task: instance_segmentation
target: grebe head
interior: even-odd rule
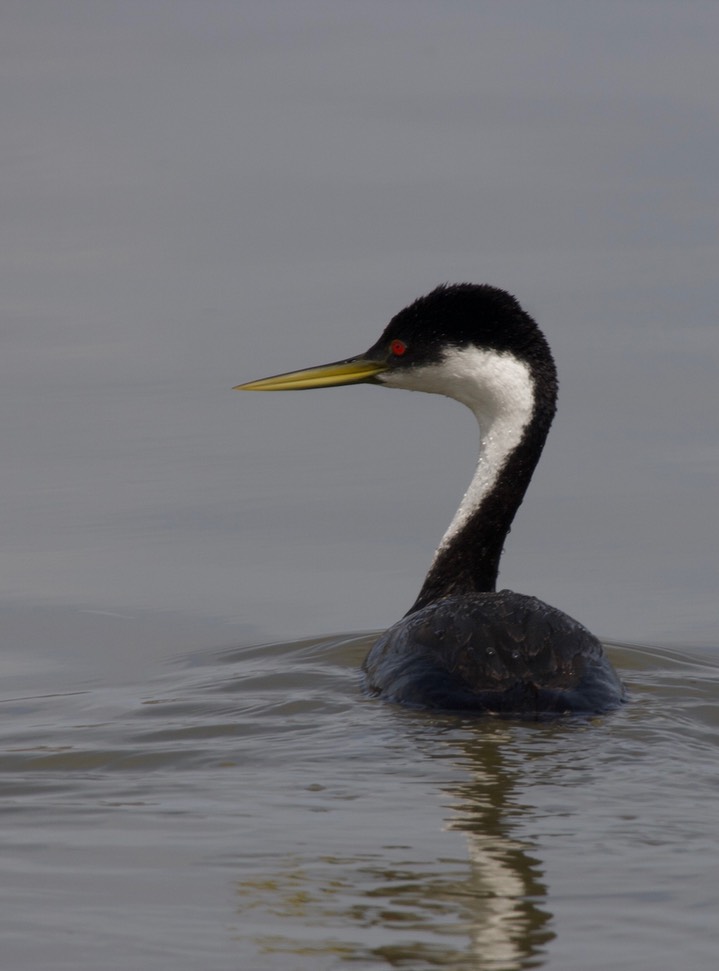
[[[538,380],[546,390],[545,397],[552,400],[556,393],[556,375],[549,347],[537,325],[510,294],[490,286],[465,283],[438,287],[403,310],[392,319],[377,342],[364,354],[325,365],[277,375],[238,386],[238,390],[297,390],[360,383],[367,383],[447,395],[463,402],[480,417],[494,401],[493,411],[523,394],[531,394]]]

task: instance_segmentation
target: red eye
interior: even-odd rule
[[[391,341],[389,349],[394,356],[400,356],[404,355],[407,349],[407,345],[402,341],[398,339],[394,339],[396,340]]]

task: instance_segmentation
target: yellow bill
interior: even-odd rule
[[[236,386],[233,390],[272,391],[296,390],[338,386],[369,381],[376,375],[387,370],[387,364],[359,357],[343,361],[276,375]]]

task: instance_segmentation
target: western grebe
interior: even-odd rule
[[[596,713],[618,706],[624,699],[623,687],[596,637],[569,616],[535,598],[505,590],[496,592],[496,580],[504,542],[539,458],[556,409],[557,381],[555,365],[546,340],[534,321],[510,294],[487,285],[460,284],[440,286],[396,315],[375,344],[365,354],[326,365],[290,372],[239,385],[237,390],[294,390],[363,383],[441,394],[456,399],[472,410],[480,426],[479,460],[474,477],[437,550],[417,599],[407,614],[376,641],[363,664],[370,693],[411,706],[532,717],[571,712]]]

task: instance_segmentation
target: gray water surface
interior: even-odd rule
[[[556,968],[713,968],[716,960],[717,863],[716,822],[719,662],[714,652],[610,646],[610,655],[627,681],[632,703],[609,717],[534,725],[409,711],[369,699],[361,693],[358,669],[371,635],[339,636],[299,642],[194,650],[159,665],[140,683],[106,683],[85,664],[85,678],[39,691],[38,676],[18,673],[16,687],[4,686],[1,773],[3,865],[3,966],[41,969],[156,968],[330,969],[344,966],[465,969]],[[138,639],[156,635],[151,619],[77,616],[77,630],[98,649],[123,626]]]

